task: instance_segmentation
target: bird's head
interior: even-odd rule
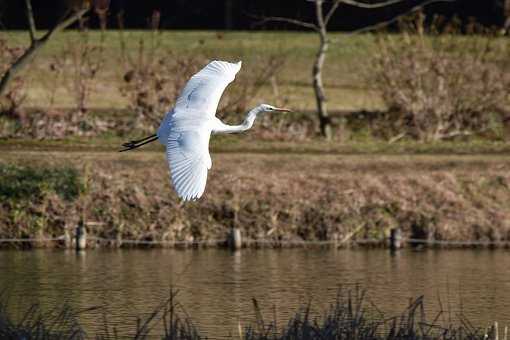
[[[262,112],[291,112],[291,110],[289,109],[284,108],[280,108],[270,105],[266,104],[262,104],[259,106]]]

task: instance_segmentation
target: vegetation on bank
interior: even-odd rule
[[[335,302],[320,316],[312,315],[310,303],[303,306],[285,323],[274,320],[268,321],[259,309],[257,301],[253,300],[256,320],[253,324],[245,326],[240,324],[237,334],[231,334],[232,338],[253,340],[310,339],[389,340],[430,340],[434,339],[451,340],[497,339],[507,333],[503,326],[500,331],[496,323],[487,328],[478,327],[473,325],[461,315],[457,316],[455,324],[451,317],[447,317],[447,311],[440,311],[431,318],[425,315],[423,296],[409,303],[408,307],[402,314],[395,316],[384,315],[374,306],[367,301],[365,292],[358,290],[354,292],[339,291]],[[108,317],[97,321],[104,324],[104,330],[98,334],[86,334],[79,322],[80,314],[87,314],[87,310],[77,313],[65,306],[43,314],[36,304],[26,312],[20,320],[14,320],[10,316],[5,302],[0,304],[0,337],[7,339],[52,339],[73,340],[90,338],[105,339],[115,339],[120,338],[114,327],[108,324]],[[128,338],[139,339],[184,339],[191,340],[206,339],[176,298],[177,292],[172,290],[169,298],[145,318],[138,318],[131,334]]]
[[[288,241],[345,240],[371,239],[384,241],[392,227],[400,226],[407,237],[441,240],[510,242],[510,158],[499,155],[342,155],[227,153],[213,154],[213,167],[210,172],[205,196],[197,202],[181,204],[172,189],[163,152],[138,152],[123,154],[112,152],[55,152],[49,151],[27,152],[4,152],[0,166],[6,186],[0,204],[0,237],[31,238],[57,237],[73,230],[80,220],[100,222],[89,228],[89,235],[107,238],[166,242],[224,240],[232,226],[240,227],[245,238],[255,240],[270,240],[275,247]],[[28,196],[24,190],[30,187],[33,194]],[[32,246],[44,246],[44,243],[33,242]]]
[[[175,99],[186,80],[210,59],[244,60],[243,68],[234,84],[227,89],[220,104],[219,116],[229,121],[239,121],[238,114],[261,102],[292,107],[295,112],[290,115],[264,115],[265,139],[273,141],[284,140],[296,142],[313,139],[318,134],[318,123],[315,116],[315,102],[309,72],[317,42],[314,34],[279,32],[100,32],[64,32],[51,41],[30,69],[15,80],[6,96],[0,100],[0,137],[61,139],[70,136],[133,136],[134,132],[143,133],[153,130]],[[495,37],[489,32],[475,32],[469,36],[455,35],[454,26],[443,24],[440,31],[425,32],[418,19],[412,19],[403,34],[382,34],[348,35],[335,33],[324,72],[324,84],[337,140],[344,142],[367,138],[379,141],[464,139],[477,138],[500,141],[507,139],[510,129],[508,125],[510,50],[504,38]],[[0,37],[0,52],[4,62],[0,70],[7,68],[9,60],[20,54],[29,36],[21,32],[5,32]]]
[[[80,220],[99,222],[88,233],[103,238],[174,242],[224,239],[231,226],[240,226],[248,239],[269,239],[276,245],[289,241],[385,239],[391,227],[402,226],[405,236],[443,240],[510,241],[509,182],[510,120],[507,116],[510,49],[506,40],[485,32],[468,35],[454,35],[444,23],[441,31],[424,33],[415,17],[403,34],[375,34],[349,35],[334,33],[324,80],[337,133],[335,142],[327,143],[318,139],[309,71],[317,41],[313,34],[280,32],[201,32],[69,31],[55,37],[41,53],[31,69],[11,84],[9,94],[0,100],[0,237],[29,238],[58,237],[73,230]],[[212,137],[213,165],[204,199],[183,206],[172,192],[163,153],[156,143],[143,147],[145,151],[120,154],[112,152],[126,139],[152,132],[188,77],[210,58],[243,59],[243,70],[234,84],[228,88],[220,104],[219,116],[229,122],[240,122],[238,113],[260,102],[292,107],[296,112],[288,115],[262,115],[248,135]],[[1,32],[0,39],[1,70],[27,45],[28,35],[24,32]]]

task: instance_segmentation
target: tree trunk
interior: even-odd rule
[[[315,4],[316,6],[316,12],[320,38],[320,44],[313,67],[313,84],[317,105],[317,110],[319,121],[321,134],[328,140],[331,140],[332,136],[331,121],[327,109],[327,101],[324,92],[322,77],[322,69],[329,46],[327,38],[327,32],[322,9],[323,0],[316,0]]]
[[[9,67],[2,77],[0,81],[0,95],[3,95],[6,91],[8,85],[17,73],[27,65],[33,58],[39,50],[40,43],[38,41],[34,41],[21,57],[14,62],[14,64]]]
[[[225,4],[224,13],[225,16],[224,21],[224,29],[229,30],[231,30],[233,27],[233,0],[225,0]]]
[[[504,3],[504,7],[503,14],[505,19],[504,26],[504,30],[506,34],[509,34],[510,32],[510,0],[505,0]]]
[[[52,37],[56,33],[64,29],[78,20],[88,11],[88,7],[83,8],[59,22],[45,34],[42,38],[36,39],[35,36],[34,21],[30,1],[27,1],[27,14],[30,27],[31,43],[29,47],[9,68],[2,76],[0,82],[0,96],[5,93],[8,85],[17,73],[26,67],[31,62],[41,49]]]

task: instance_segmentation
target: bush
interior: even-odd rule
[[[80,181],[78,173],[76,169],[68,167],[58,168],[42,168],[24,167],[0,164],[0,201],[15,200],[22,200],[35,201],[41,198],[45,191],[51,191],[57,194],[62,198],[66,200],[73,200],[77,198],[82,190],[83,185]]]
[[[424,16],[419,14],[401,25],[404,33],[397,35],[385,34],[378,37],[379,51],[375,58],[375,86],[381,93],[389,109],[385,118],[390,134],[401,136],[407,135],[422,141],[433,141],[485,132],[493,129],[494,123],[502,120],[499,114],[508,102],[508,90],[510,86],[510,47],[505,39],[498,38],[490,32],[472,25],[469,38],[463,39],[455,23],[443,24],[437,19],[428,31],[424,27]]]

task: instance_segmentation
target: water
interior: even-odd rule
[[[107,316],[110,325],[115,325],[121,335],[132,334],[136,317],[146,315],[168,297],[171,285],[179,289],[178,301],[183,305],[202,333],[211,338],[220,338],[237,333],[238,322],[244,325],[254,320],[252,298],[257,298],[267,318],[285,321],[302,305],[310,301],[317,311],[323,310],[334,301],[339,287],[352,288],[358,284],[368,290],[368,297],[378,308],[392,316],[403,311],[409,298],[425,295],[427,310],[431,319],[439,308],[439,296],[444,309],[450,309],[449,317],[455,318],[460,310],[474,325],[485,326],[497,320],[504,325],[510,325],[510,252],[502,250],[450,250],[414,252],[407,249],[391,256],[387,250],[339,250],[317,249],[247,250],[236,253],[217,249],[195,250],[165,250],[95,250],[80,254],[63,250],[0,251],[0,289],[7,289],[12,313],[17,315],[33,303],[39,303],[46,310],[66,302],[78,311],[95,305],[104,308],[80,314],[80,322],[91,335],[102,330],[103,315]]]

